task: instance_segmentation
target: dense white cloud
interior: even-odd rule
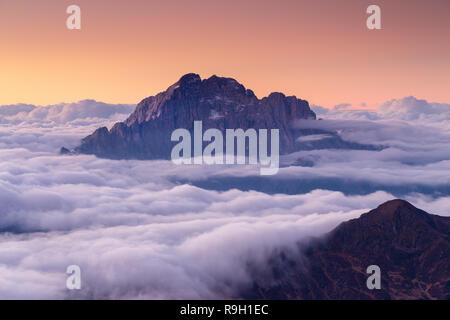
[[[450,104],[446,103],[440,103],[430,102],[410,96],[399,99],[393,99],[382,104],[375,111],[338,108],[334,108],[330,110],[322,107],[313,105],[312,108],[320,118],[330,119],[353,120],[369,120],[373,121],[382,120],[386,120],[407,121],[417,125],[418,124],[430,126],[438,126],[446,130],[447,134],[450,130]]]
[[[289,205],[283,204],[285,209],[272,208],[272,213],[259,214],[243,212],[238,215],[232,212],[241,206],[248,207],[246,199],[263,200],[265,195],[239,195],[223,205],[222,212],[220,202],[210,209],[194,214],[174,213],[164,221],[142,222],[137,225],[120,225],[113,227],[94,227],[66,232],[48,232],[44,234],[6,235],[0,236],[0,256],[5,273],[0,273],[0,282],[11,286],[2,286],[0,297],[4,298],[12,295],[30,297],[21,287],[37,287],[33,297],[65,297],[66,293],[63,273],[68,264],[77,264],[82,268],[84,289],[77,294],[85,297],[104,298],[218,298],[233,294],[236,288],[247,284],[249,278],[246,267],[248,262],[264,265],[264,258],[274,250],[284,247],[291,247],[305,236],[321,234],[334,226],[340,221],[358,216],[362,210],[330,211],[313,195],[314,201],[303,205],[306,211],[319,212],[325,210],[330,213],[300,215],[295,212],[286,212]],[[338,194],[328,194],[329,199],[342,200],[335,207],[345,208],[362,205],[356,199],[350,200]],[[380,194],[368,197],[371,204],[389,196]],[[14,272],[14,282],[2,278]],[[231,207],[229,213],[223,211],[227,206]],[[270,207],[270,201],[264,205]]]
[[[76,103],[62,103],[54,105],[42,106],[37,106],[25,104],[9,105],[0,106],[0,123],[6,123],[39,122],[41,125],[47,123],[56,123],[61,124],[76,121],[78,125],[85,123],[81,120],[89,120],[89,124],[94,119],[111,119],[115,118],[120,119],[130,114],[134,109],[135,105],[119,104],[108,104],[91,100],[83,100]]]
[[[63,103],[55,105],[43,106],[38,106],[21,104],[0,106],[0,149],[23,148],[33,151],[39,151],[56,152],[63,146],[72,148],[78,145],[81,139],[91,133],[100,126],[104,126],[111,127],[114,123],[125,120],[136,106],[120,104],[116,105],[99,102],[92,100],[84,100],[76,103]]]
[[[319,129],[336,133],[346,141],[383,146],[384,150],[378,151],[344,150],[316,150],[305,152],[299,152],[285,158],[286,163],[293,163],[297,157],[314,159],[316,168],[292,169],[290,171],[316,172],[320,170],[320,175],[339,177],[357,180],[361,179],[384,184],[410,184],[449,185],[449,175],[445,174],[450,168],[450,104],[429,103],[424,100],[418,100],[412,97],[408,97],[398,100],[392,100],[383,104],[375,111],[343,110],[329,110],[319,107],[314,107],[323,120],[319,121],[299,121],[294,125],[299,128]]]
[[[394,99],[384,103],[376,110],[386,118],[391,118],[407,120],[420,120],[431,121],[450,120],[450,104],[437,103],[429,102],[425,100],[417,99],[411,96],[400,99]]]
[[[98,298],[220,298],[234,295],[239,288],[249,285],[248,262],[264,268],[266,257],[276,250],[282,248],[291,248],[305,237],[321,235],[342,221],[357,217],[362,213],[393,197],[385,192],[379,192],[365,196],[346,196],[341,193],[321,190],[297,196],[273,195],[233,190],[221,193],[184,185],[151,192],[136,185],[130,189],[117,187],[106,193],[103,186],[79,188],[75,195],[59,194],[66,201],[73,201],[72,205],[75,210],[70,213],[33,203],[54,214],[48,216],[29,208],[20,218],[24,224],[35,215],[43,228],[69,228],[65,231],[48,231],[44,233],[0,234],[0,298],[69,298],[73,297]],[[66,291],[64,269],[71,264],[78,264],[82,269],[83,290],[75,293]],[[423,208],[449,212],[450,198],[433,199],[413,194],[408,200],[419,203]],[[48,196],[44,202],[59,201]]]
[[[450,185],[450,142],[445,129],[427,126],[425,122],[381,120],[376,121],[332,120],[300,122],[299,126],[334,131],[346,140],[387,146],[383,151],[349,150],[324,150],[302,151],[283,158],[284,166],[274,179],[286,183],[330,179],[379,185],[381,190],[360,195],[349,195],[339,191],[315,190],[300,194],[271,194],[233,189],[221,192],[204,189],[179,182],[229,177],[259,177],[259,168],[236,166],[176,166],[168,161],[115,161],[86,156],[60,156],[56,153],[61,146],[74,147],[79,140],[99,126],[109,126],[115,121],[124,119],[132,108],[108,106],[89,101],[76,104],[47,107],[26,106],[0,107],[0,298],[217,298],[233,296],[238,288],[249,284],[248,262],[264,268],[266,257],[281,247],[292,248],[305,237],[322,235],[342,221],[355,217],[395,197],[383,188],[390,185],[427,185],[431,190],[428,194],[410,193],[404,197],[417,206],[430,212],[443,215],[450,215],[450,194],[432,188]],[[77,263],[82,268],[83,290],[74,293],[65,290],[66,266]],[[312,159],[313,167],[288,166],[298,158]],[[306,141],[327,139],[326,133],[301,138]],[[342,118],[359,119],[347,110],[339,110]],[[388,117],[394,117],[392,110],[383,106]]]

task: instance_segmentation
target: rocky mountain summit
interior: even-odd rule
[[[283,252],[273,256],[269,263],[270,269],[269,274],[254,274],[254,283],[252,288],[242,294],[244,298],[260,299],[450,299],[450,217],[431,215],[402,200],[394,200],[383,204],[358,218],[343,223],[321,240],[316,239],[307,244],[303,244],[297,253]],[[381,290],[369,290],[366,285],[366,280],[370,275],[365,272],[369,265],[378,265],[381,270]]]
[[[75,153],[93,154],[102,157],[116,159],[168,159],[173,145],[170,139],[173,130],[183,128],[192,131],[195,120],[202,120],[204,130],[211,128],[216,128],[220,130],[241,128],[245,130],[249,128],[262,129],[280,129],[280,152],[284,154],[296,150],[296,137],[300,134],[291,128],[291,122],[297,119],[316,119],[315,113],[311,110],[307,101],[299,99],[294,96],[286,96],[281,93],[272,93],[267,97],[258,99],[253,92],[233,79],[214,76],[202,80],[198,74],[187,74],[165,91],[142,100],[126,121],[117,123],[109,130],[105,127],[97,129],[94,133],[83,139],[81,145],[75,149]],[[66,148],[63,153],[68,153]]]

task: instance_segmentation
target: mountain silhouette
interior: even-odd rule
[[[81,145],[74,151],[79,153],[94,154],[101,157],[117,159],[129,158],[144,159],[170,158],[170,152],[173,146],[170,139],[172,133],[175,129],[182,128],[192,131],[195,120],[202,120],[204,130],[211,128],[216,128],[220,130],[241,128],[245,130],[249,128],[262,129],[280,129],[280,142],[282,153],[294,150],[295,146],[295,138],[294,133],[290,126],[290,122],[296,119],[315,119],[315,114],[309,107],[308,102],[292,96],[288,97],[281,93],[273,93],[262,99],[258,99],[255,94],[233,79],[214,76],[203,80],[196,74],[186,74],[178,81],[163,92],[151,97],[146,98],[137,105],[136,109],[125,122],[115,124],[110,131],[105,127],[98,129],[91,135],[83,139]]]
[[[342,148],[380,150],[376,147],[343,141],[337,134],[321,130],[307,129],[293,129],[292,124],[295,120],[306,119],[315,120],[316,116],[309,106],[307,101],[275,92],[259,100],[251,90],[247,89],[234,79],[215,76],[202,80],[199,75],[190,73],[185,75],[165,91],[142,100],[126,121],[117,123],[109,130],[105,127],[99,128],[92,134],[84,138],[79,146],[75,150],[61,149],[62,154],[80,153],[85,154],[93,154],[99,157],[114,159],[169,159],[174,143],[170,139],[172,132],[176,129],[181,128],[189,130],[192,134],[195,121],[202,121],[203,129],[216,128],[223,132],[227,129],[269,129],[279,129],[280,145],[280,154],[286,154],[294,151],[321,148]],[[316,142],[302,142],[297,139],[301,136],[318,134],[329,133],[329,138]]]

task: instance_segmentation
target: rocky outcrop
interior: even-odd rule
[[[307,245],[303,245],[296,254],[285,252],[279,253],[269,261],[270,274],[263,274],[254,273],[254,284],[251,289],[242,293],[242,297],[256,299],[450,299],[450,217],[443,217],[429,214],[402,200],[393,200],[382,205],[356,219],[343,223],[323,239],[313,241]],[[366,272],[366,268],[371,265],[378,265],[381,270],[381,290],[369,290],[366,285],[366,281],[369,276]]]
[[[295,151],[297,132],[291,128],[291,122],[297,119],[316,119],[315,113],[311,110],[307,101],[299,99],[294,96],[286,96],[281,93],[273,93],[262,99],[258,99],[253,92],[233,79],[214,76],[203,80],[197,74],[187,74],[164,92],[145,99],[138,104],[135,110],[125,122],[117,123],[109,130],[105,127],[97,129],[94,133],[83,139],[81,145],[74,150],[78,153],[92,154],[102,157],[116,159],[168,159],[174,143],[170,141],[171,132],[178,128],[184,128],[192,131],[194,122],[200,119],[203,123],[203,129],[216,128],[221,130],[241,128],[245,130],[249,128],[262,129],[280,129],[280,152],[283,154]]]

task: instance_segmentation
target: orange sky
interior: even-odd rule
[[[389,99],[412,95],[432,101],[450,102],[450,0],[370,0],[251,0],[204,1],[200,0],[127,0],[0,0],[0,105],[16,103],[49,104],[90,98],[113,103],[136,103],[145,97],[155,94],[165,89],[185,73],[194,72],[206,77],[215,74],[235,78],[261,97],[273,91],[280,91],[306,99],[312,103],[328,107],[343,103],[350,103],[357,106],[363,103],[373,107]],[[382,31],[369,31],[366,27],[366,9],[369,4],[379,4],[382,9]],[[78,4],[82,10],[82,31],[66,30],[66,7],[71,4]]]

